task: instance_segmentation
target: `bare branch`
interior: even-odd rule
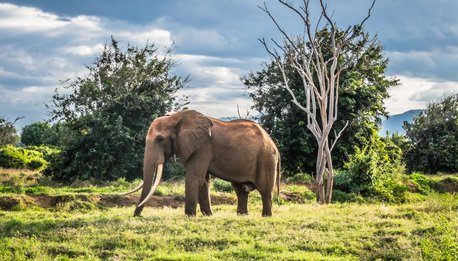
[[[368,13],[367,15],[362,21],[359,25],[359,26],[363,26],[367,19],[368,20],[370,18],[371,14],[371,12],[373,8],[375,5],[376,0],[373,0],[373,1],[369,9],[368,8]]]
[[[349,121],[347,121],[345,125],[339,132],[336,136],[335,134],[335,139],[330,148],[331,153],[334,147],[337,142],[337,141],[340,137],[343,132],[347,127],[349,123]]]
[[[248,110],[247,111],[246,115],[243,117],[241,116],[239,108],[239,104],[237,102],[237,112],[240,120],[241,119],[248,119],[249,115],[250,114]]]

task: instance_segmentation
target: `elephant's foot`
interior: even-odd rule
[[[263,210],[262,213],[263,218],[264,217],[268,217],[272,216],[272,214],[271,210]]]
[[[201,213],[205,216],[212,216],[212,211],[211,210],[209,211],[201,211]]]
[[[190,205],[185,204],[185,215],[189,217],[195,217],[196,215],[196,206],[194,203],[193,206],[188,206]]]
[[[136,217],[141,216],[142,208],[136,208],[134,212],[134,215],[132,216]]]
[[[237,210],[237,215],[248,215],[248,210]]]

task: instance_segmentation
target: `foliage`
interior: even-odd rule
[[[458,256],[458,235],[456,226],[451,220],[444,216],[441,216],[435,226],[431,230],[427,232],[423,239],[421,241],[421,250],[422,256],[424,260],[455,260]]]
[[[338,171],[334,180],[336,189],[365,196],[377,196],[384,200],[391,202],[403,202],[407,187],[401,183],[401,175],[404,171],[404,167],[402,161],[402,150],[394,144],[389,138],[383,138],[379,137],[376,130],[374,129],[368,143],[361,148],[356,148],[354,154],[350,156],[349,161],[345,163],[342,170]]]
[[[21,139],[21,143],[27,146],[39,146],[41,145],[57,147],[60,147],[69,142],[67,141],[72,138],[69,135],[69,130],[64,122],[52,124],[45,122],[33,122],[22,129]]]
[[[183,164],[179,161],[171,162],[170,161],[166,163],[166,166],[163,172],[163,180],[183,180],[185,177],[185,169]]]
[[[21,136],[21,142],[25,145],[32,145],[36,146],[43,145],[45,144],[45,140],[50,129],[51,129],[51,125],[49,123],[43,122],[35,122],[28,125],[24,126]]]
[[[338,122],[335,123],[334,130],[339,131],[348,122],[348,127],[343,133],[333,152],[334,168],[342,167],[347,155],[353,154],[355,146],[360,147],[368,141],[372,134],[372,129],[377,127],[380,123],[379,117],[387,114],[383,105],[383,100],[388,97],[388,88],[398,85],[398,80],[385,77],[388,61],[382,54],[383,49],[380,43],[361,30],[358,36],[360,40],[347,46],[340,62],[349,64],[348,68],[342,71],[340,78]],[[243,76],[243,81],[254,103],[253,108],[261,112],[259,121],[276,141],[282,156],[282,166],[287,170],[286,175],[298,172],[314,172],[316,157],[316,142],[312,135],[306,128],[306,114],[291,102],[290,94],[283,88],[283,78],[274,61],[265,64],[263,70]],[[293,68],[289,67],[286,71],[290,86],[299,101],[305,104],[305,95],[301,78]],[[318,41],[322,41],[322,45],[327,56],[331,55],[329,39],[330,34],[326,29],[318,33]],[[352,55],[360,58],[356,60],[348,60]],[[337,37],[341,37],[342,32],[338,31]]]
[[[84,77],[77,77],[65,87],[71,92],[57,93],[53,96],[53,106],[48,106],[52,115],[52,120],[59,120],[64,122],[68,134],[71,138],[64,140],[61,158],[52,160],[51,166],[46,173],[58,181],[69,182],[76,179],[97,181],[114,180],[123,177],[131,180],[141,176],[144,147],[144,138],[152,120],[174,109],[178,109],[184,100],[177,96],[177,91],[186,84],[186,79],[170,74],[170,70],[174,67],[170,49],[164,54],[157,51],[152,44],[148,44],[142,49],[128,45],[126,52],[121,49],[118,41],[112,39],[111,43],[106,45],[104,49],[92,65],[88,67],[89,73]]]
[[[0,147],[0,167],[7,168],[25,168],[34,170],[39,169],[43,169],[48,163],[48,161],[52,156],[61,152],[58,150],[43,146],[38,147],[32,146],[24,148],[20,148],[9,145]]]
[[[16,118],[13,122],[9,122],[5,117],[0,116],[0,146],[10,144],[14,145],[18,143],[19,139],[19,138],[16,132],[14,125],[20,118]]]
[[[233,188],[230,182],[218,178],[214,178],[213,181],[213,187],[214,187],[216,191],[223,192],[229,192],[233,191]]]
[[[313,179],[313,178],[310,174],[304,173],[297,173],[292,176],[286,178],[286,182],[295,183],[312,183]]]
[[[445,172],[458,172],[458,93],[446,96],[442,101],[432,103],[428,105],[427,109],[422,112],[414,119],[412,123],[405,122],[403,127],[410,142],[405,149],[405,158],[408,171],[417,171],[430,173]]]

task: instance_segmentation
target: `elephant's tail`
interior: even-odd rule
[[[280,155],[278,155],[277,170],[277,178],[276,182],[277,186],[277,197],[279,197],[280,193],[280,188],[281,172],[281,159]]]

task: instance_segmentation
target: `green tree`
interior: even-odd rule
[[[458,94],[452,94],[440,101],[429,104],[426,109],[415,118],[412,123],[404,122],[404,128],[409,142],[406,147],[405,152],[405,158],[408,171],[416,171],[432,173],[440,172],[458,172]]]
[[[63,145],[68,143],[71,138],[70,134],[70,130],[65,122],[58,122],[52,125],[47,122],[35,122],[28,125],[24,126],[21,137],[21,141],[24,145],[29,146],[36,146],[43,145],[55,147],[62,147]]]
[[[338,121],[334,123],[336,130],[341,130],[348,121],[348,126],[342,134],[333,152],[333,163],[336,168],[342,167],[349,156],[355,153],[355,148],[362,147],[371,140],[373,129],[379,128],[381,115],[386,117],[387,113],[383,105],[383,100],[389,96],[388,89],[398,84],[398,80],[386,77],[388,61],[383,55],[383,48],[376,38],[361,30],[356,38],[357,41],[349,42],[339,62],[349,64],[342,72],[340,77]],[[282,156],[282,164],[286,170],[293,173],[302,171],[313,172],[316,160],[316,142],[313,136],[307,129],[305,119],[306,115],[302,110],[292,103],[290,94],[282,87],[283,81],[282,74],[272,60],[270,63],[266,63],[260,71],[249,74],[242,79],[254,103],[253,108],[261,112],[260,122],[277,142]],[[285,67],[290,87],[299,101],[305,101],[304,89],[302,79],[294,68]],[[317,36],[326,55],[330,56],[329,31],[324,28]],[[349,60],[349,57],[359,57],[355,60]],[[341,35],[342,31],[338,31],[337,36]]]
[[[45,140],[49,134],[51,127],[50,123],[44,122],[34,122],[23,127],[22,133],[21,136],[21,142],[25,145],[30,145],[35,146],[44,145],[46,144]]]
[[[14,125],[17,121],[23,118],[23,117],[16,118],[13,122],[9,122],[5,117],[0,117],[0,146],[6,145],[9,144],[14,144],[18,143],[19,139],[19,136],[18,136],[15,128]]]
[[[54,160],[47,172],[52,174],[54,178],[64,181],[70,181],[74,179],[93,180],[98,181],[116,179],[122,177],[133,179],[140,175],[142,167],[144,144],[144,139],[149,125],[153,119],[173,109],[177,109],[185,103],[187,97],[177,96],[177,91],[185,85],[188,80],[172,74],[170,70],[174,67],[170,49],[164,54],[159,53],[153,44],[148,44],[142,49],[128,45],[125,52],[119,46],[119,42],[112,38],[111,42],[107,44],[101,54],[96,59],[93,65],[88,67],[89,72],[87,76],[77,78],[69,83],[66,87],[69,91],[61,93],[57,92],[53,97],[53,106],[49,106],[53,120],[64,121],[69,139],[64,140],[61,157]]]

